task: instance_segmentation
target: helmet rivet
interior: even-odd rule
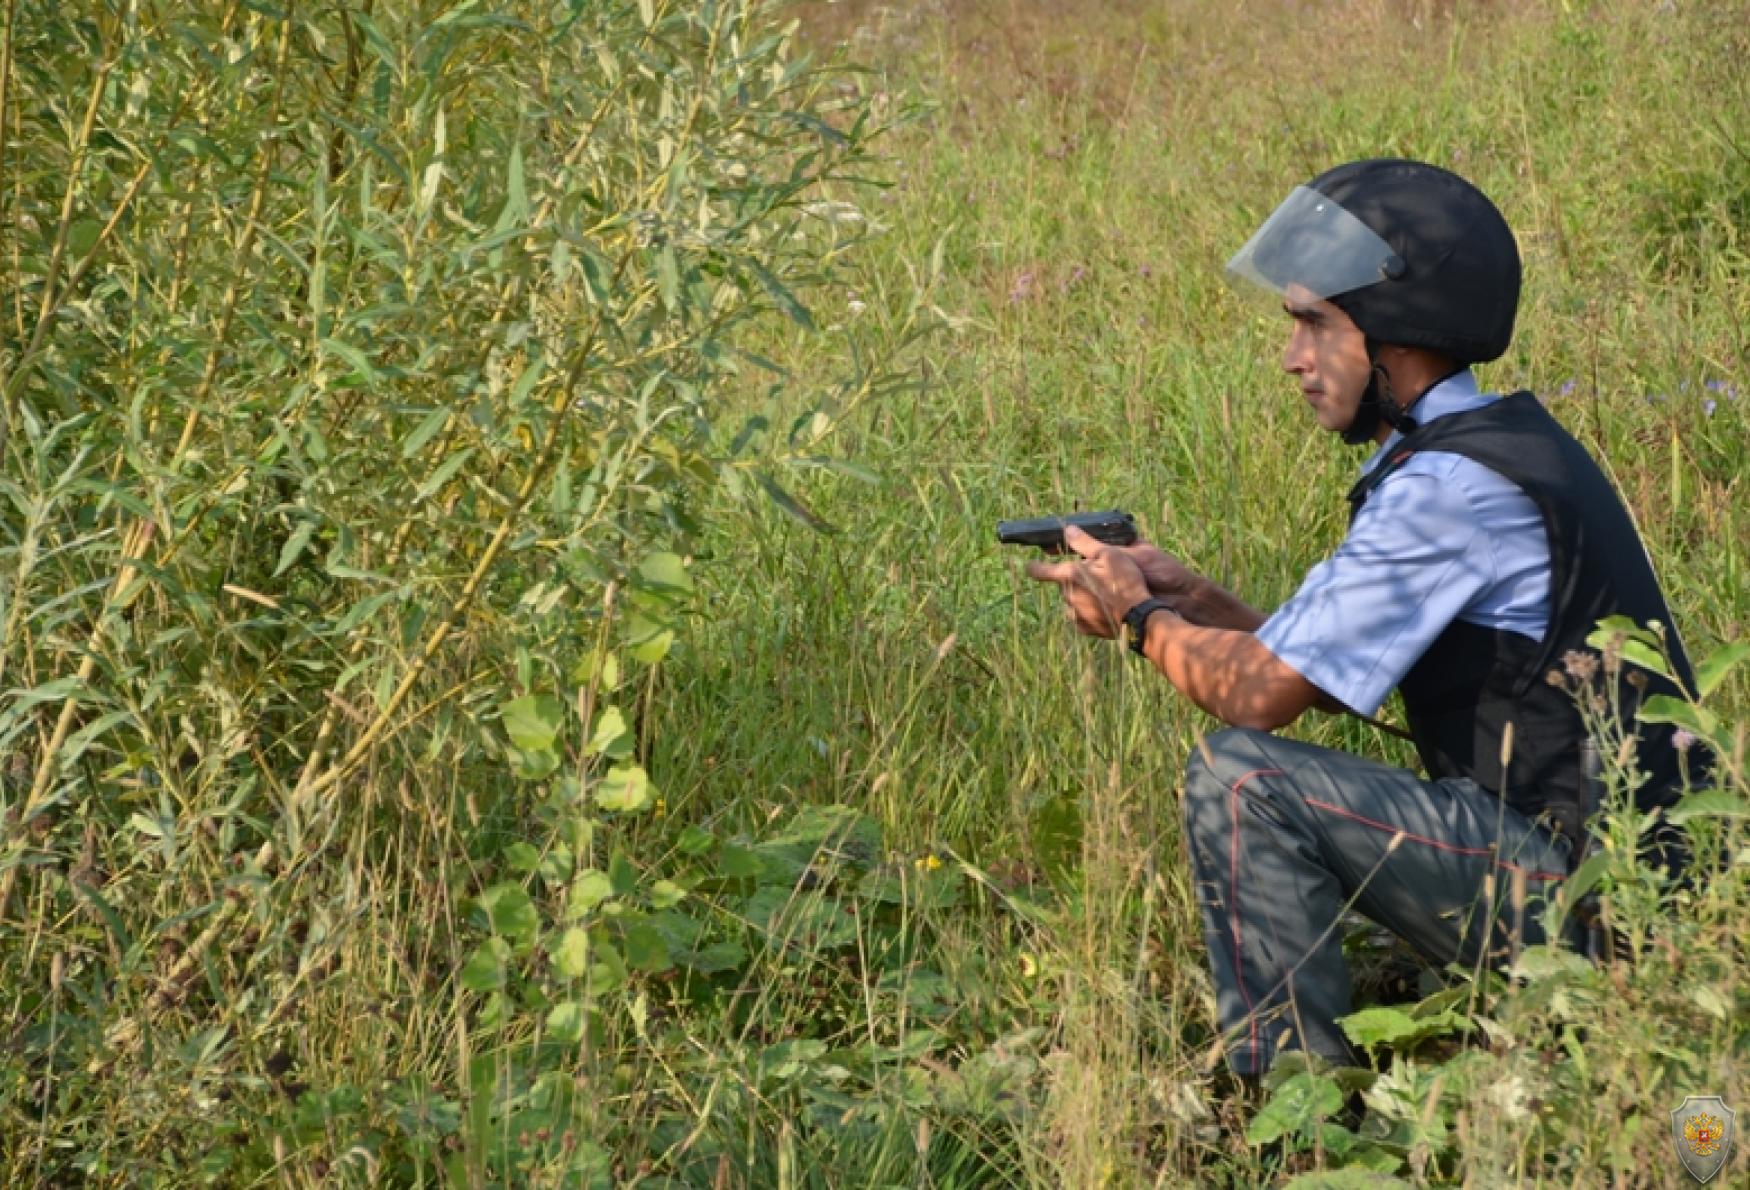
[[[1396,253],[1387,256],[1381,265],[1381,272],[1383,277],[1390,280],[1397,280],[1402,278],[1407,270],[1406,262]]]

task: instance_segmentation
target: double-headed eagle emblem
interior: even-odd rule
[[[1730,1152],[1735,1114],[1718,1096],[1690,1097],[1671,1114],[1673,1138],[1678,1158],[1691,1175],[1704,1184],[1712,1179],[1724,1165]]]

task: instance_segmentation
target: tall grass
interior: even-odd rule
[[[887,233],[840,318],[848,327],[903,315],[922,280],[951,325],[920,359],[931,387],[881,407],[841,443],[881,484],[832,478],[806,492],[838,534],[818,537],[778,518],[760,526],[756,563],[712,571],[713,606],[738,609],[674,671],[667,770],[692,773],[679,813],[722,815],[825,798],[867,808],[909,854],[945,847],[1049,906],[1044,920],[1006,905],[986,936],[987,962],[1036,1028],[1032,1109],[1012,1124],[1030,1181],[1077,1185],[1217,1180],[1253,1161],[1234,1118],[1211,1115],[1211,1003],[1177,839],[1176,797],[1183,760],[1209,722],[1124,658],[1075,638],[991,543],[991,522],[1006,514],[1121,504],[1139,513],[1156,541],[1266,608],[1280,601],[1340,537],[1344,490],[1360,457],[1313,433],[1276,365],[1282,316],[1225,287],[1219,266],[1289,186],[1334,162],[1362,155],[1410,154],[1458,168],[1498,199],[1521,237],[1529,280],[1514,351],[1482,375],[1492,388],[1533,387],[1607,464],[1635,513],[1695,655],[1744,638],[1746,378],[1746,77],[1733,7],[1344,5],[1343,9],[1010,3],[895,10],[822,8],[822,33],[890,63],[884,86],[931,95],[936,111],[897,151],[898,187],[875,211]],[[1481,1002],[1487,1040],[1445,1065],[1436,1053],[1406,1057],[1376,1093],[1378,1113],[1429,1122],[1424,1136],[1401,1131],[1403,1174],[1464,1180],[1677,1183],[1664,1114],[1689,1094],[1744,1088],[1741,864],[1679,917],[1632,973],[1549,972]],[[1410,763],[1402,746],[1364,727],[1314,716],[1293,731],[1314,741]],[[976,1002],[944,1028],[963,1061],[1005,1038],[981,1024]],[[1741,671],[1709,698],[1731,724],[1741,781],[1746,688]],[[806,367],[806,343],[776,356]],[[1591,1024],[1580,1045],[1561,1021]]]
[[[454,368],[407,348],[349,354],[369,303],[312,309],[310,263],[332,226],[363,222],[385,154],[419,177],[436,143],[410,75],[346,72],[381,55],[365,24],[323,16],[333,70],[290,75],[279,103],[321,114],[379,102],[404,139],[370,147],[340,118],[280,133],[313,198],[276,190],[284,175],[239,173],[213,203],[193,180],[153,173],[151,220],[102,229],[153,140],[85,140],[117,181],[86,194],[98,221],[65,220],[74,257],[108,234],[129,252],[107,291],[77,290],[9,412],[7,700],[13,762],[1,959],[13,1027],[0,1069],[0,1169],[6,1178],[127,1184],[1240,1185],[1373,1159],[1401,1178],[1482,1184],[1678,1184],[1666,1116],[1690,1092],[1745,1106],[1743,749],[1750,699],[1743,667],[1708,697],[1729,744],[1724,803],[1693,822],[1739,861],[1687,904],[1659,908],[1620,870],[1608,886],[1639,961],[1599,970],[1536,954],[1512,979],[1453,985],[1465,1022],[1383,1051],[1365,1150],[1275,1093],[1287,1168],[1260,1165],[1255,1117],[1215,1094],[1221,1051],[1176,819],[1183,760],[1210,723],[1121,651],[1079,640],[992,540],[997,517],[1077,506],[1128,506],[1161,545],[1265,607],[1338,542],[1354,455],[1312,432],[1275,365],[1284,319],[1224,286],[1219,264],[1291,185],[1339,159],[1396,152],[1452,165],[1492,194],[1519,232],[1529,275],[1518,340],[1484,383],[1534,389],[1607,463],[1635,513],[1695,657],[1742,638],[1750,611],[1741,469],[1750,432],[1749,37],[1736,5],[1147,4],[984,0],[935,6],[803,5],[805,37],[874,69],[810,82],[748,66],[739,94],[816,138],[713,142],[723,168],[765,146],[770,224],[797,236],[774,287],[743,271],[731,374],[677,308],[714,272],[703,248],[679,287],[632,229],[602,234],[640,269],[614,296],[614,363],[588,382],[636,437],[642,381],[660,373],[700,384],[673,448],[627,462],[644,483],[602,523],[575,515],[605,450],[583,433],[568,484],[544,483],[474,603],[457,605],[548,422],[513,398],[525,359],[504,337],[526,286],[576,315],[591,309],[587,275],[548,288],[552,238],[470,273],[509,193],[512,147],[559,193],[575,126],[545,103],[602,98],[583,56],[516,73],[505,42],[452,59],[481,161],[441,228],[395,206],[390,230],[354,234],[328,273],[388,285],[371,254],[431,237],[474,287],[458,310],[382,310]],[[138,117],[183,99],[156,88],[139,111],[101,78],[102,11],[78,93],[48,117],[20,105],[42,5],[7,8],[8,370],[28,348],[85,102]],[[782,188],[794,154],[836,140],[783,111],[823,101],[822,121],[898,121],[919,100],[928,114]],[[365,13],[389,47],[489,14],[466,5]],[[240,140],[188,149],[217,177],[257,127],[216,90],[186,96]],[[1408,764],[1402,745],[1362,725],[1312,716],[1295,735]],[[529,6],[604,22],[593,41],[648,55],[636,6]],[[275,45],[276,16],[237,5],[238,86]],[[633,180],[661,167],[635,119],[662,102],[649,90],[611,139]],[[495,413],[466,426],[425,389],[459,370]],[[719,8],[655,5],[678,58]],[[122,527],[190,523],[188,553],[167,562]],[[315,443],[279,404],[335,400]],[[71,693],[64,766],[33,788]],[[477,437],[478,457],[420,496],[438,466]],[[78,460],[74,437],[96,423],[109,452]],[[250,596],[302,607],[319,640]],[[278,215],[244,218],[257,177]],[[342,550],[340,525],[380,525]]]

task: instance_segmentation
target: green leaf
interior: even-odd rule
[[[592,868],[580,873],[572,883],[567,901],[566,915],[569,920],[576,920],[585,916],[614,894],[612,882],[606,873]]]
[[[491,929],[497,934],[519,944],[525,944],[532,941],[539,927],[538,914],[526,890],[519,883],[503,882],[486,890],[478,897],[478,902],[488,919]]]
[[[464,987],[476,992],[488,992],[505,986],[507,965],[510,955],[509,945],[502,939],[494,937],[486,940],[476,948],[462,969],[460,980]]]
[[[652,907],[660,910],[669,908],[686,898],[686,891],[674,882],[667,880],[658,880],[650,888],[650,900]]]
[[[504,704],[501,708],[503,723],[508,736],[517,747],[527,752],[544,752],[552,750],[561,728],[564,714],[563,703],[549,695],[526,695]]]
[[[679,278],[677,261],[672,247],[664,246],[657,256],[656,267],[659,295],[664,308],[672,313],[677,307],[679,299]]]
[[[609,880],[616,895],[628,896],[636,891],[638,880],[638,871],[624,853],[616,850],[610,859],[608,872]]]
[[[297,526],[282,547],[273,576],[278,578],[297,561],[309,544],[317,528],[315,521],[305,521]]]
[[[1419,1022],[1404,1011],[1392,1007],[1376,1006],[1361,1010],[1341,1019],[1341,1026],[1353,1041],[1366,1047],[1395,1043],[1403,1038],[1413,1036],[1418,1030]]]
[[[623,762],[610,769],[596,789],[595,801],[602,809],[622,813],[636,813],[648,807],[654,799],[655,792],[644,769],[636,763]]]
[[[1614,858],[1608,851],[1598,850],[1590,854],[1572,874],[1558,886],[1557,899],[1564,915],[1571,914],[1575,906],[1592,891],[1606,873]]]
[[[1667,817],[1673,822],[1682,823],[1694,818],[1725,817],[1735,818],[1750,817],[1750,801],[1723,790],[1702,790],[1685,796],[1676,806],[1667,811]]]
[[[837,529],[809,508],[763,471],[755,475],[756,480],[781,510],[817,532],[836,533]]]
[[[699,856],[708,851],[714,841],[712,833],[696,825],[689,824],[681,832],[675,844],[677,850],[686,855]]]
[[[741,967],[749,957],[745,947],[733,940],[722,940],[684,951],[676,957],[680,964],[703,975],[711,975]]]
[[[447,423],[452,412],[447,408],[440,407],[431,411],[413,431],[409,433],[403,443],[401,452],[403,459],[412,459]]]
[[[467,447],[448,458],[441,464],[420,484],[414,495],[414,502],[423,501],[442,489],[468,461],[475,452],[474,447]]]
[[[648,555],[642,560],[638,568],[638,575],[644,585],[661,590],[689,593],[693,592],[693,581],[682,558],[673,553],[662,552]]]
[[[1750,641],[1738,641],[1719,649],[1695,667],[1698,696],[1705,700],[1718,688],[1733,669],[1750,655]]]
[[[1636,718],[1643,723],[1669,723],[1685,729],[1696,735],[1712,739],[1719,728],[1718,718],[1712,711],[1683,699],[1665,695],[1652,695],[1638,710]]]
[[[1285,1190],[1410,1190],[1412,1183],[1387,1175],[1402,1165],[1401,1160],[1377,1146],[1365,1145],[1354,1151],[1359,1168],[1353,1167],[1303,1173],[1284,1185]],[[1391,1165],[1383,1164],[1388,1159]]]
[[[541,862],[541,853],[530,844],[521,841],[510,844],[505,850],[505,858],[507,863],[513,870],[527,874],[534,872]]]
[[[764,866],[757,852],[749,848],[733,843],[725,843],[719,856],[719,871],[726,877],[737,880],[748,879],[757,879],[763,872]]]
[[[634,969],[652,973],[657,973],[669,969],[672,964],[667,945],[660,931],[649,922],[637,922],[627,928],[624,938],[625,955],[628,965]]]
[[[1334,1082],[1321,1075],[1302,1073],[1294,1076],[1278,1088],[1248,1126],[1246,1136],[1248,1143],[1261,1146],[1284,1137],[1298,1135],[1342,1109],[1344,1096]]]
[[[572,1043],[580,1041],[584,1034],[586,1016],[583,1006],[575,1001],[564,1001],[554,1006],[547,1015],[545,1025],[548,1035],[561,1042]]]
[[[320,343],[323,349],[336,355],[350,365],[356,375],[368,384],[375,384],[381,377],[364,353],[357,348],[340,340],[332,338],[323,338]]]
[[[757,261],[749,259],[747,265],[784,313],[794,321],[807,330],[814,331],[816,327],[811,314],[782,282],[763,265]]]
[[[616,707],[607,707],[598,716],[593,737],[585,749],[588,755],[603,755],[615,760],[622,759],[632,751],[635,740],[627,725],[620,709]]]
[[[671,649],[676,637],[674,631],[662,627],[648,618],[636,613],[629,618],[627,651],[636,661],[653,665],[663,660]]]
[[[581,978],[588,969],[590,947],[587,931],[573,925],[565,930],[558,946],[553,950],[551,958],[555,968],[562,976],[572,979]]]

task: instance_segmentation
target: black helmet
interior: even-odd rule
[[[1373,342],[1430,349],[1464,364],[1497,359],[1510,344],[1521,285],[1521,265],[1516,240],[1500,212],[1488,198],[1464,179],[1439,167],[1407,160],[1375,159],[1340,165],[1296,189],[1229,263],[1230,271],[1281,292],[1295,284],[1339,306]]]

